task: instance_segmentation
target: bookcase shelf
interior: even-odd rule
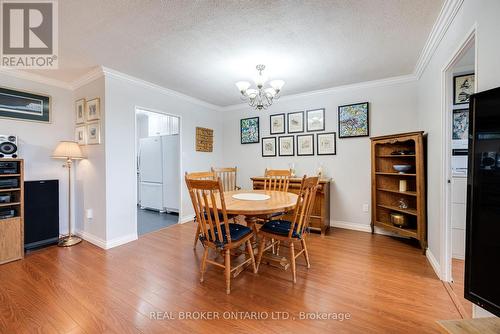
[[[371,138],[372,172],[372,234],[376,226],[401,236],[417,239],[424,253],[427,247],[426,222],[425,165],[425,141],[426,137],[423,132],[412,132]],[[391,221],[391,214],[403,214],[407,224],[403,227],[393,225]],[[408,173],[398,173],[393,166],[399,164],[407,164],[411,167]],[[409,151],[415,154],[401,155],[391,154],[397,151]],[[400,191],[399,185],[402,180],[407,187],[406,191]],[[400,206],[400,202],[406,202],[407,208]]]

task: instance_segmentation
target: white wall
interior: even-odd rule
[[[181,134],[182,172],[206,170],[222,161],[222,151],[223,133],[219,114],[207,107],[163,90],[146,85],[138,81],[126,79],[121,76],[107,75],[105,80],[106,84],[106,200],[107,241],[113,243],[130,239],[137,233],[136,220],[136,200],[135,135],[135,108],[140,107],[181,116]],[[214,129],[214,153],[195,152],[195,126],[205,127]],[[188,217],[192,219],[193,209],[182,178],[182,195],[181,220]]]
[[[371,155],[370,141],[368,137],[358,138],[337,139],[337,155],[333,156],[281,157],[261,158],[261,143],[240,145],[239,121],[242,118],[260,115],[260,137],[269,137],[269,114],[285,113],[318,108],[325,108],[326,130],[337,132],[337,106],[366,101],[370,102],[370,135],[374,136],[405,132],[417,130],[416,97],[416,81],[403,83],[376,87],[345,89],[324,93],[291,97],[284,97],[276,102],[268,111],[255,112],[245,105],[226,111],[222,114],[224,133],[224,156],[225,166],[238,166],[238,183],[245,188],[251,188],[250,176],[263,176],[265,168],[289,168],[289,163],[295,163],[296,175],[314,174],[319,164],[323,164],[325,175],[333,179],[331,194],[331,223],[339,224],[344,223],[353,224],[363,230],[368,230],[371,219],[370,213],[361,211],[363,204],[371,204],[371,190],[370,167]]]
[[[52,159],[51,154],[60,140],[74,140],[74,130],[71,126],[74,120],[73,95],[72,91],[11,76],[1,72],[0,77],[0,86],[49,96],[51,97],[51,124],[16,120],[0,119],[0,133],[17,135],[19,139],[20,158],[25,159],[25,180],[59,179],[59,205],[60,233],[66,233],[68,224],[68,197],[67,170],[61,167],[64,161]]]
[[[446,182],[442,175],[442,168],[444,161],[442,146],[442,142],[444,127],[441,116],[442,98],[441,89],[442,71],[474,25],[477,24],[477,35],[476,39],[477,55],[477,69],[476,76],[478,92],[500,86],[500,45],[498,41],[498,35],[500,31],[500,21],[497,16],[500,11],[500,0],[465,0],[436,50],[418,83],[418,115],[419,126],[429,133],[428,140],[428,229],[429,249],[442,269],[444,262],[444,247],[441,243],[442,229],[441,211],[443,203],[442,185]]]
[[[101,77],[81,87],[77,88],[74,92],[74,101],[84,98],[88,100],[100,97],[101,126],[101,145],[89,145],[82,147],[85,153],[87,158],[79,162],[76,177],[77,190],[76,199],[76,224],[77,230],[84,238],[101,246],[105,245],[106,235],[106,181],[105,168],[106,164],[105,157],[105,122],[106,112],[105,103],[104,78]],[[93,210],[93,218],[89,221],[86,216],[86,210]],[[72,124],[73,129],[75,121],[73,117]]]

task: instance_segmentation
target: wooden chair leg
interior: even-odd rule
[[[262,237],[259,244],[259,249],[257,261],[257,271],[258,271],[262,258],[265,246],[266,237]]]
[[[271,239],[272,249],[272,254],[276,254],[275,244],[274,243],[274,239]]]
[[[206,266],[207,262],[209,248],[205,246],[204,251],[201,265],[200,274],[200,282],[203,282],[204,280],[204,274],[206,270]]]
[[[225,271],[226,289],[226,293],[229,294],[230,294],[230,280],[231,272],[230,255],[230,251],[231,250],[227,249],[225,251]]]
[[[247,246],[247,250],[251,259],[252,264],[253,268],[253,272],[256,273],[257,273],[257,269],[254,254],[252,244],[250,240],[249,240],[246,242]]]
[[[278,239],[276,247],[276,255],[279,256],[280,245],[280,241]]]
[[[196,222],[197,226],[197,230],[196,230],[194,242],[193,249],[196,249],[196,246],[199,238],[200,230],[200,225],[197,223]]]
[[[296,283],[296,268],[295,255],[294,244],[291,240],[290,245],[290,259],[292,272],[293,282]]]
[[[301,239],[302,249],[303,247],[304,252],[303,252],[307,266],[307,268],[310,268],[310,263],[309,256],[306,244],[306,240],[305,239]]]

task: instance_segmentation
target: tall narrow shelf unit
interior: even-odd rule
[[[372,171],[372,218],[371,225],[373,234],[375,226],[404,237],[417,239],[424,253],[427,247],[426,222],[426,206],[425,149],[425,137],[423,132],[412,132],[399,134],[376,137],[371,137]],[[403,214],[408,225],[404,227],[395,226],[391,221],[391,213]],[[404,173],[399,173],[394,169],[393,165],[411,165],[411,169]],[[400,180],[406,181],[406,191],[400,191]],[[406,208],[400,206],[400,199],[407,204]]]
[[[0,219],[0,264],[1,264],[24,258],[24,161],[21,159],[0,159],[0,162],[11,162],[15,165],[17,169],[15,173],[0,173],[0,179],[7,180],[17,180],[17,185],[14,187],[8,186],[0,187],[0,195],[10,195],[10,201],[0,203],[0,209],[7,210],[14,210],[14,217],[8,218]]]

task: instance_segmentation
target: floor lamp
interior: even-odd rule
[[[60,141],[52,154],[52,158],[59,159],[66,159],[65,163],[62,167],[68,168],[68,235],[63,237],[59,239],[58,246],[63,247],[69,247],[79,243],[83,240],[77,236],[73,235],[71,231],[71,169],[73,160],[79,160],[85,158],[82,152],[80,146],[76,142],[70,141]]]

